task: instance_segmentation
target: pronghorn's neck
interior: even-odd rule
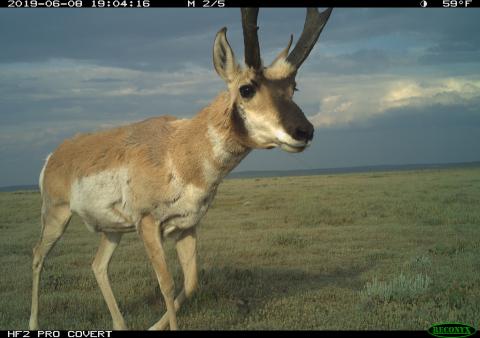
[[[178,121],[182,124],[173,135],[175,146],[171,154],[176,169],[181,171],[180,175],[185,179],[196,185],[207,189],[218,184],[250,151],[241,119],[233,108],[228,92],[222,92],[206,107],[190,120]]]
[[[206,133],[216,155],[219,159],[223,157],[223,160],[228,160],[232,157],[236,157],[249,151],[247,136],[244,127],[243,122],[234,107],[229,92],[225,91],[219,94],[208,106],[200,111],[192,120],[192,124],[197,124],[203,126],[206,122]]]

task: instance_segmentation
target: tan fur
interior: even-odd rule
[[[271,80],[277,80],[286,79],[290,77],[295,74],[296,70],[294,66],[293,66],[287,61],[283,58],[279,58],[273,62],[271,66],[267,67],[264,71],[265,77]]]

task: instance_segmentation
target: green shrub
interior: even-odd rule
[[[400,275],[396,276],[391,281],[379,281],[375,276],[372,282],[367,282],[363,290],[361,291],[360,296],[363,301],[369,301],[386,302],[395,301],[408,302],[413,300],[418,296],[426,292],[431,284],[431,280],[429,276],[425,274],[417,274],[413,276],[408,276],[400,272]]]

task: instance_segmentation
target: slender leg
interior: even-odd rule
[[[149,258],[155,270],[162,294],[165,300],[170,327],[171,330],[176,330],[178,329],[174,304],[174,282],[168,270],[165,256],[160,235],[159,226],[154,220],[152,216],[148,215],[143,218],[139,226],[139,232],[145,246]],[[155,330],[155,325],[150,328]]]
[[[95,258],[92,264],[92,268],[99,286],[112,316],[113,326],[114,330],[123,330],[127,329],[124,319],[119,309],[111,288],[108,275],[108,269],[111,258],[121,239],[122,235],[121,233],[106,232],[107,233],[102,233],[100,244]]]
[[[29,324],[30,330],[38,330],[38,310],[39,288],[40,277],[43,267],[44,260],[55,244],[65,231],[71,217],[71,213],[68,205],[62,205],[60,206],[52,206],[45,208],[42,212],[42,229],[40,239],[39,241],[33,250],[33,256],[32,273],[33,277],[31,314]]]
[[[183,232],[180,238],[177,240],[176,245],[177,252],[184,276],[184,287],[174,302],[175,311],[178,311],[185,300],[190,297],[197,288],[198,285],[196,253],[196,231],[194,227]],[[168,324],[168,311],[158,322],[154,324],[152,328],[159,330],[163,330],[167,328]]]

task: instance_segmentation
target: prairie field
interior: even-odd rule
[[[317,329],[324,330],[407,329],[426,330],[435,322],[462,322],[478,328],[480,320],[480,167],[292,177],[280,177],[225,180],[220,187],[215,201],[198,228],[199,290],[179,311],[178,320],[180,329]],[[99,235],[88,232],[78,217],[74,216],[65,234],[47,258],[40,286],[40,325],[42,329],[112,329],[111,318],[90,266],[99,241]],[[20,192],[0,193],[0,329],[27,329],[30,312],[32,251],[40,232],[40,199],[39,192]],[[154,273],[137,234],[124,235],[109,267],[113,290],[130,329],[146,329],[163,315],[165,307]],[[179,292],[183,281],[173,244],[169,241],[166,245],[169,262]]]

